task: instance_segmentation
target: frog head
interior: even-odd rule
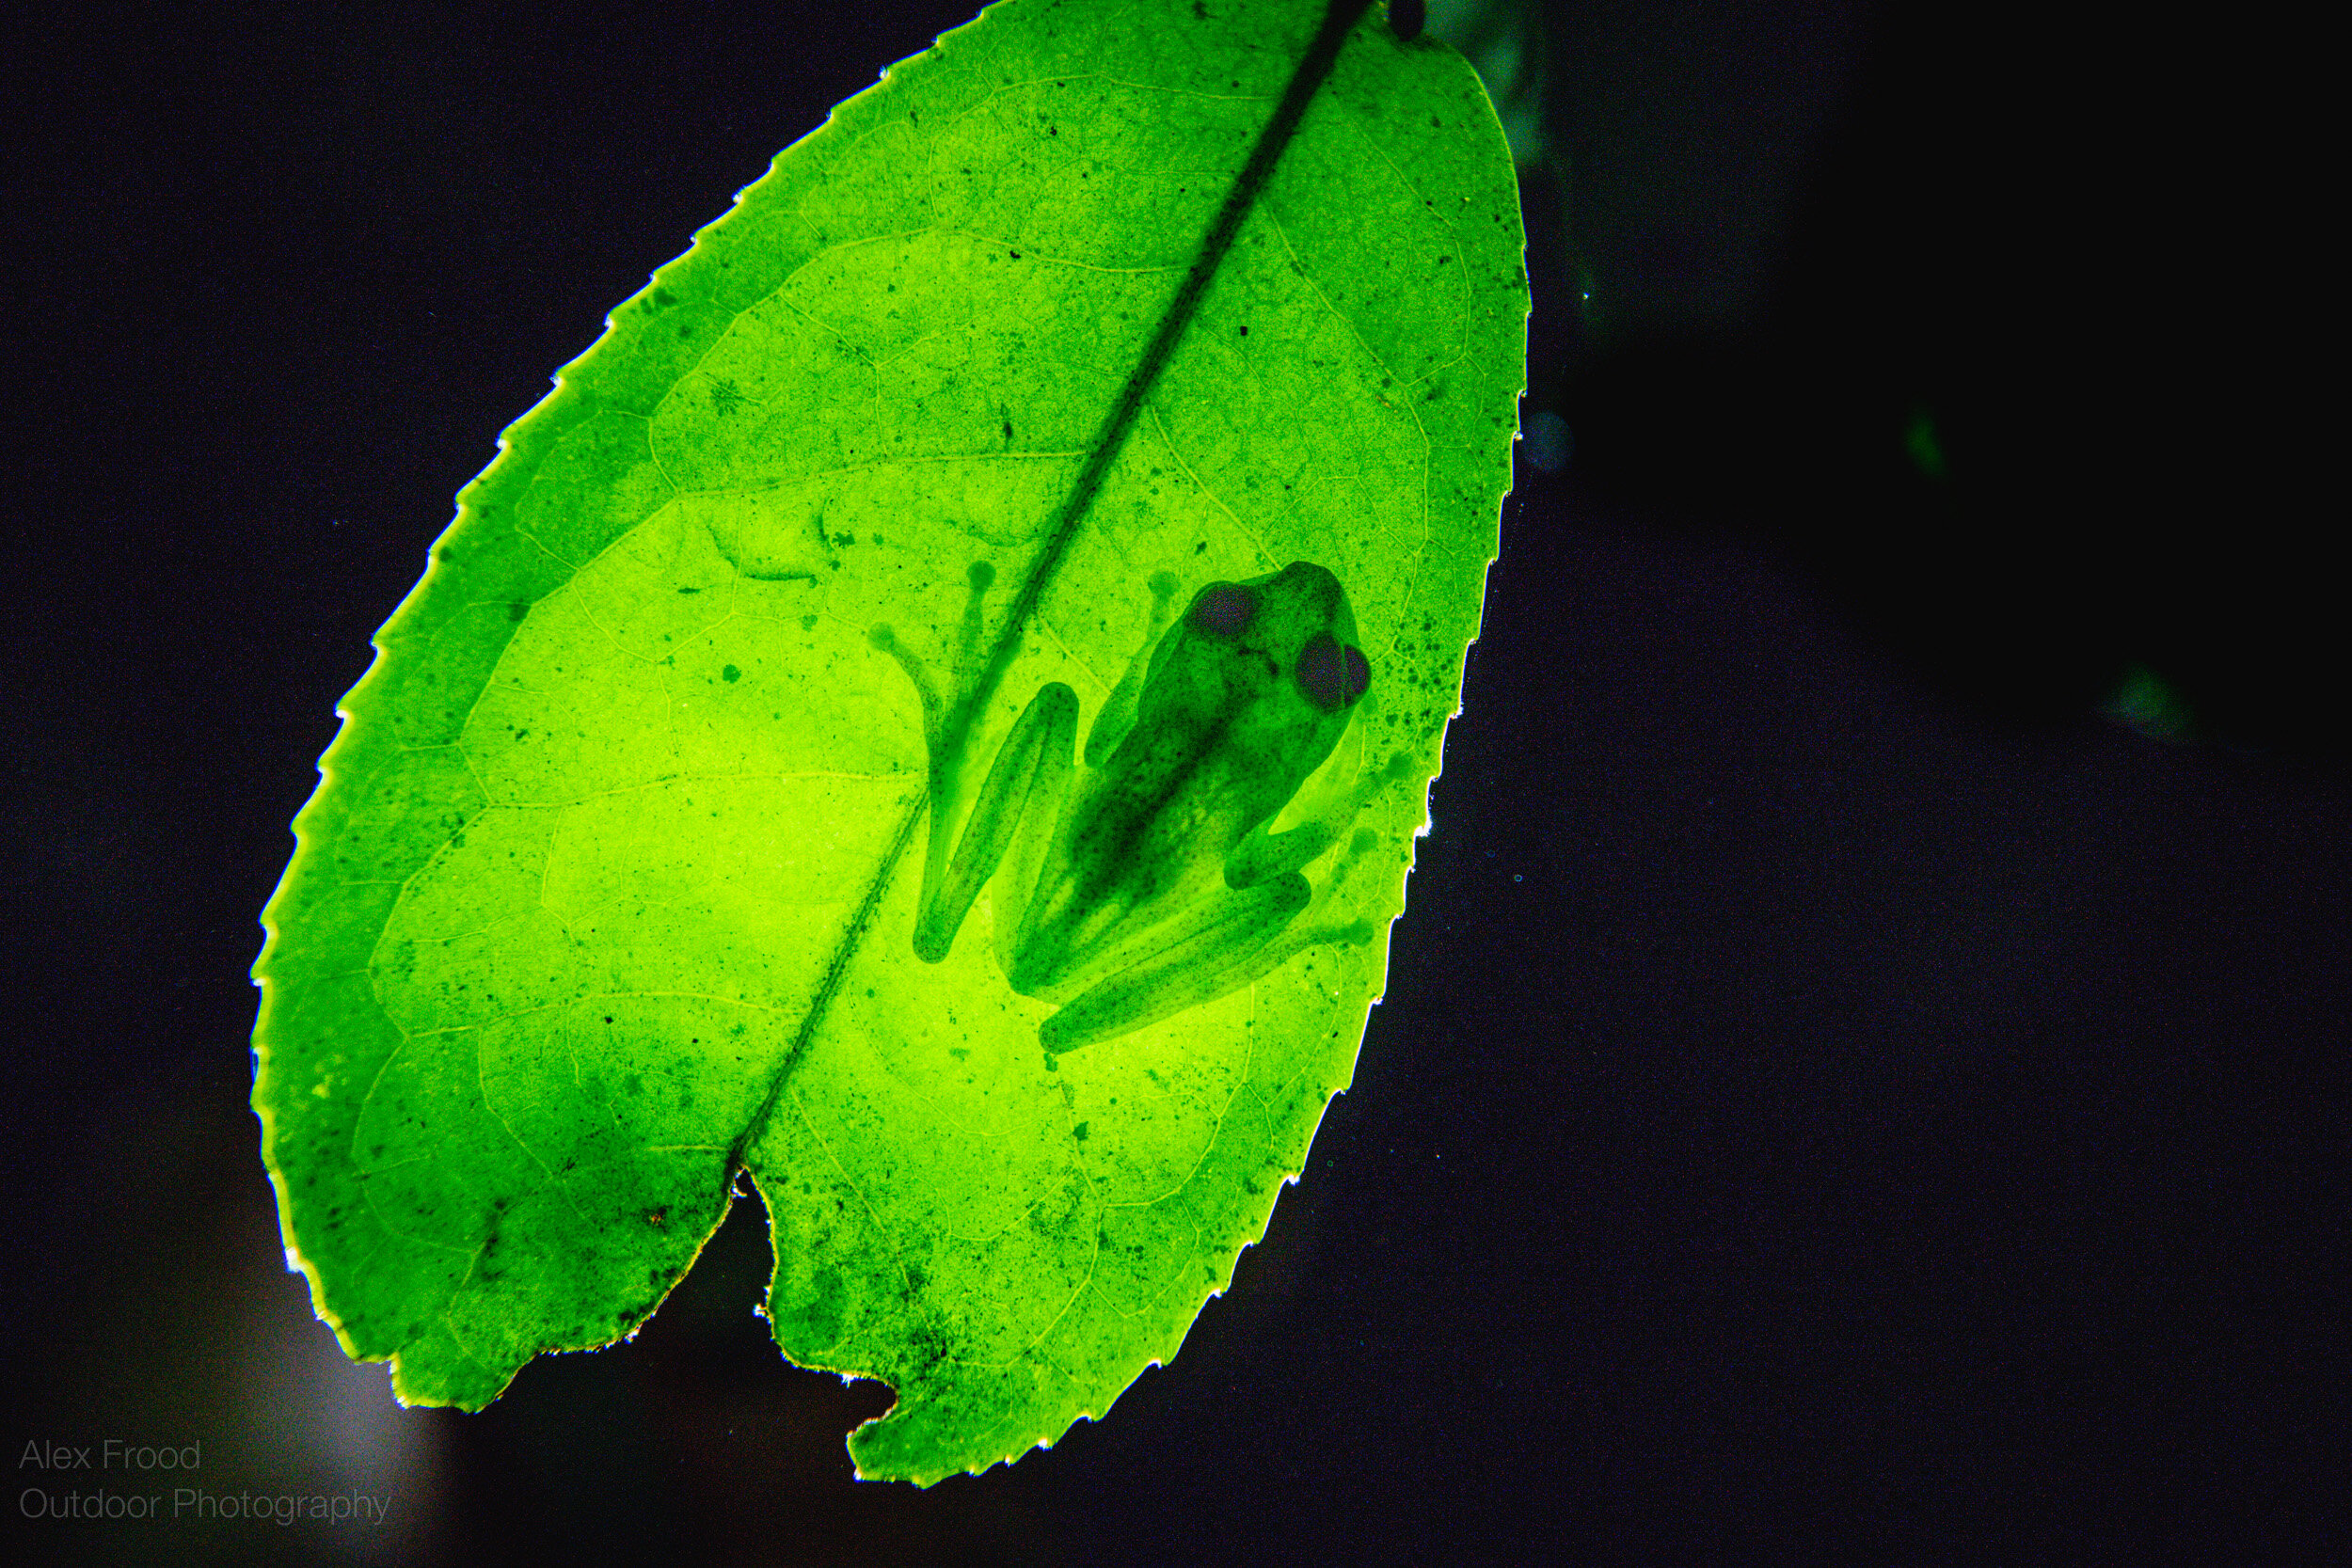
[[[1370,683],[1370,669],[1345,592],[1334,574],[1319,565],[1299,561],[1273,574],[1239,582],[1213,582],[1200,589],[1153,652],[1139,705],[1138,729],[1146,734],[1212,733],[1251,801],[1241,815],[1256,822],[1273,816],[1335,748]]]

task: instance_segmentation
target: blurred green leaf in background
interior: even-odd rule
[[[840,107],[644,289],[501,442],[351,694],[267,921],[255,1094],[288,1248],[352,1356],[389,1360],[404,1402],[482,1407],[537,1353],[607,1345],[633,1332],[685,1273],[746,1179],[769,1207],[775,1260],[767,1315],[792,1361],[891,1383],[898,1402],[851,1440],[862,1474],[930,1482],[1048,1444],[1174,1352],[1302,1164],[1327,1101],[1349,1083],[1479,612],[1510,468],[1528,302],[1510,149],[1472,71],[1441,42],[1402,40],[1359,0],[1053,4],[1007,0]],[[1362,802],[1308,875],[1314,900],[1283,963],[1231,994],[1053,1057],[1038,1045],[1048,1006],[1012,993],[993,958],[987,895],[942,964],[913,951],[939,712],[962,713],[979,763],[1043,685],[1067,683],[1089,723],[1175,601],[1302,560],[1343,583],[1375,679],[1336,749],[1274,825]]]

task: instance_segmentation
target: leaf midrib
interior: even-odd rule
[[[979,715],[993,697],[1018,652],[1024,631],[1041,603],[1159,376],[1181,344],[1213,279],[1295,132],[1312,97],[1329,76],[1343,44],[1371,0],[1329,0],[1325,19],[1238,174],[1168,307],[1089,448],[1089,456],[971,685],[951,705],[939,735],[940,755],[958,756]],[[828,963],[794,1038],[779,1061],[762,1102],[732,1145],[723,1176],[723,1191],[731,1193],[748,1149],[762,1134],[796,1068],[814,1039],[930,803],[929,786],[912,798]]]

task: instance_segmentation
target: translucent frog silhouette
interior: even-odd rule
[[[971,730],[952,736],[919,663],[879,626],[873,641],[898,657],[925,697],[933,781],[932,840],[913,945],[925,961],[944,960],[983,885],[995,876],[995,959],[1015,992],[1059,1005],[1039,1032],[1049,1053],[1120,1036],[1241,989],[1314,942],[1366,942],[1373,933],[1369,921],[1299,936],[1287,930],[1313,898],[1303,869],[1329,847],[1374,789],[1404,771],[1401,754],[1322,816],[1275,834],[1268,827],[1335,749],[1372,682],[1349,603],[1338,578],[1318,564],[1296,562],[1263,578],[1205,585],[1111,693],[1088,736],[1083,772],[1072,762],[1079,703],[1066,683],[1042,686],[1002,741],[951,849],[942,797],[952,798]],[[1176,584],[1164,573],[1154,579],[1156,635]],[[993,573],[975,566],[967,640]]]

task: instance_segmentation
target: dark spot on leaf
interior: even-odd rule
[[[514,601],[508,605],[509,621],[519,623],[526,617],[529,611],[529,605],[523,601]]]
[[[732,683],[739,679],[740,672],[739,668],[730,663],[723,667],[722,676],[724,681]]]
[[[675,591],[680,594],[689,595],[697,594],[702,591],[699,587],[682,586]]]
[[[1246,325],[1241,325],[1238,329],[1240,336],[1247,337],[1249,332],[1249,327]]]
[[[1425,24],[1426,15],[1425,0],[1390,0],[1388,15],[1391,29],[1401,41],[1412,41],[1420,36]]]
[[[1090,1123],[1081,1122],[1074,1125],[1073,1132],[1073,1139],[1080,1142],[1086,1141],[1089,1135]]]

